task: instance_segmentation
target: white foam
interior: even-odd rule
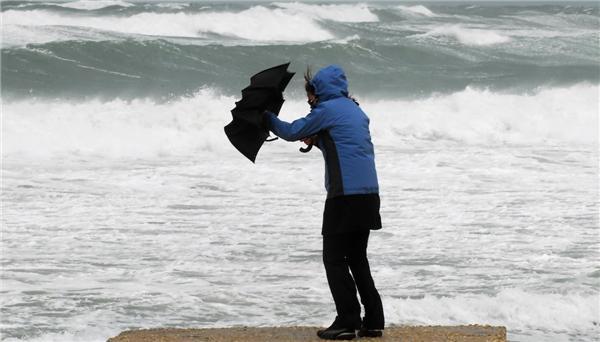
[[[183,154],[222,149],[223,144],[229,144],[223,132],[223,126],[231,120],[230,111],[236,99],[219,95],[209,90],[202,90],[195,97],[182,99],[171,103],[158,104],[150,100],[134,100],[130,102],[122,100],[104,102],[97,100],[80,103],[33,101],[26,101],[4,105],[3,153],[9,155],[25,153],[35,157],[50,156],[56,154],[89,155],[97,155],[119,157],[158,157],[162,155]]]
[[[60,4],[56,4],[62,7],[69,8],[87,10],[95,10],[107,7],[114,6],[126,7],[135,6],[132,4],[124,1],[118,0],[81,0],[77,1]]]
[[[190,97],[163,104],[149,100],[68,102],[29,99],[2,105],[3,191],[3,256],[10,261],[5,270],[0,306],[7,309],[4,336],[24,336],[35,341],[97,341],[132,327],[327,324],[335,313],[320,260],[321,239],[319,231],[323,197],[323,162],[319,152],[298,154],[299,143],[273,142],[262,148],[258,163],[253,166],[230,145],[222,131],[236,98],[205,89]],[[506,94],[474,89],[417,100],[374,101],[356,94],[370,117],[381,183],[384,230],[373,234],[369,251],[375,280],[382,295],[388,324],[495,324],[507,326],[510,340],[533,341],[593,340],[598,332],[598,305],[595,207],[597,179],[591,154],[573,149],[571,144],[597,138],[598,85],[582,84],[541,90],[531,94]],[[304,99],[290,99],[283,106],[281,117],[290,121],[308,111]],[[471,143],[529,143],[535,148],[492,148],[467,145]],[[540,165],[536,158],[559,151],[555,160],[574,163]],[[439,145],[427,150],[425,139],[439,139]],[[550,150],[544,145],[554,139],[559,148]],[[532,334],[525,338],[511,339],[515,332]],[[401,149],[407,141],[422,149]],[[136,160],[110,160],[114,157],[128,157]]]
[[[419,36],[444,36],[451,37],[457,40],[461,43],[467,45],[481,46],[499,44],[508,42],[512,39],[510,37],[489,29],[468,28],[458,24],[456,25],[445,25],[438,27],[432,29],[426,33]]]
[[[599,85],[579,84],[568,87],[542,88],[531,94],[522,94],[500,93],[470,87],[462,91],[447,95],[440,95],[418,100],[388,100],[365,103],[366,112],[371,114],[374,133],[381,141],[393,145],[404,139],[443,140],[452,140],[470,144],[537,144],[568,143],[590,145],[596,144],[598,140],[598,117]]]
[[[297,15],[307,16],[314,18],[330,20],[340,22],[375,22],[379,20],[377,16],[370,11],[369,7],[365,4],[342,4],[318,5],[295,2],[291,2],[289,3],[275,3],[275,5]]]
[[[72,40],[92,40],[96,41],[103,40],[108,40],[123,39],[128,38],[121,35],[108,32],[104,32],[75,27],[57,26],[37,26],[15,25],[2,25],[1,29],[2,33],[2,39],[1,43],[2,47],[12,47],[25,46],[28,44],[41,44],[53,42]]]
[[[406,13],[412,15],[417,15],[429,17],[433,17],[437,15],[434,13],[426,7],[422,5],[407,6],[401,5],[397,7],[397,8]]]
[[[190,6],[190,3],[157,3],[152,5],[162,8],[178,9],[182,9],[186,8]],[[210,8],[210,6],[203,6],[199,9],[206,9]]]
[[[331,43],[344,44],[348,44],[348,43],[360,40],[361,38],[359,35],[355,34],[350,36],[349,36],[339,39],[335,39],[330,41]]]
[[[484,322],[488,324],[505,326],[509,329],[509,333],[516,331],[526,332],[545,331],[557,333],[585,334],[598,329],[596,326],[599,312],[598,293],[578,294],[544,293],[530,292],[522,289],[509,288],[501,290],[497,295],[473,294],[458,294],[451,296],[434,296],[428,295],[419,299],[383,298],[387,319],[393,322],[432,325],[446,325],[473,324]]]
[[[240,12],[235,12],[169,13],[141,13],[126,17],[122,16],[107,16],[85,17],[60,14],[42,10],[20,11],[11,10],[3,12],[3,25],[50,26],[72,26],[109,31],[157,36],[184,37],[202,37],[204,33],[212,33],[255,41],[309,42],[335,38],[332,34],[318,25],[314,18],[282,9],[271,9],[261,6],[255,6]]]
[[[86,327],[81,327],[81,329],[77,331],[68,331],[53,333],[48,333],[33,337],[20,339],[16,338],[4,338],[3,341],[8,342],[68,342],[105,342],[107,338],[117,336],[120,332],[119,330],[112,328],[105,327],[99,328],[95,328],[88,326]]]
[[[223,127],[232,119],[229,112],[238,98],[219,94],[206,88],[194,96],[162,104],[151,100],[141,99],[131,101],[117,100],[106,102],[97,100],[79,103],[39,101],[31,100],[3,104],[3,155],[8,157],[43,158],[55,155],[98,155],[110,157],[129,157],[154,158],[166,155],[186,155],[216,151],[220,153],[236,153],[223,133]],[[384,100],[372,101],[360,98],[362,108],[371,116],[371,130],[377,144],[395,146],[422,141],[458,142],[464,144],[496,145],[501,144],[571,144],[592,146],[598,142],[598,85],[580,84],[571,87],[543,89],[534,94],[505,94],[470,88],[457,93],[416,100]],[[282,119],[291,120],[307,113],[305,100],[287,100],[282,111]]]

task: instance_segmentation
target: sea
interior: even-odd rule
[[[222,128],[232,120],[230,112],[253,73],[285,62],[296,75],[285,90],[280,118],[290,121],[308,114],[302,73],[336,63],[346,70],[351,94],[369,116],[379,178],[383,229],[371,233],[368,252],[373,276],[383,300],[387,325],[453,325],[486,324],[507,327],[509,341],[599,341],[600,329],[599,134],[600,50],[600,7],[599,2],[368,2],[127,1],[123,0],[35,1],[1,0],[1,168],[0,323],[1,341],[103,341],[127,329],[170,327],[195,328],[241,326],[328,326],[336,315],[322,264],[321,218],[325,199],[323,159],[318,150],[300,154],[301,142],[267,141],[253,164],[230,144]]]

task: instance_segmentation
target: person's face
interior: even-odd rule
[[[316,105],[317,100],[317,96],[315,94],[308,92],[307,93],[307,97],[309,105],[313,106]]]

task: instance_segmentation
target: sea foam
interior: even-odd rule
[[[397,7],[397,8],[401,10],[401,11],[410,15],[416,15],[421,16],[432,17],[436,16],[436,14],[426,7],[422,5],[406,6],[401,5]]]
[[[340,22],[371,22],[379,20],[365,4],[347,5],[313,5],[298,3],[279,3],[274,6],[255,5],[240,11],[214,11],[208,10],[192,13],[181,11],[174,13],[164,13],[146,12],[125,16],[104,15],[82,16],[39,9],[29,10],[8,10],[3,13],[3,29],[8,31],[8,45],[15,45],[36,42],[73,39],[86,39],[83,35],[69,35],[70,28],[93,29],[102,32],[109,32],[155,36],[196,38],[211,34],[254,41],[296,42],[300,43],[320,41],[336,38],[333,34],[319,24],[321,20]],[[111,1],[79,1],[61,5],[65,7],[89,10],[98,9],[110,6],[132,6],[128,2]],[[93,40],[100,34],[91,32],[88,39]],[[57,35],[59,28],[63,35]],[[36,38],[40,35],[47,38]]]
[[[530,94],[501,93],[469,87],[462,91],[446,95],[434,95],[425,99],[411,100],[388,100],[372,102],[364,106],[373,119],[374,135],[382,140],[392,144],[401,137],[408,139],[460,141],[469,144],[533,144],[572,143],[592,146],[598,142],[598,85],[579,84],[567,87],[541,88]]]
[[[288,3],[275,3],[278,7],[283,8],[293,13],[296,13],[308,16],[314,18],[325,19],[340,22],[374,22],[378,21],[377,15],[372,12],[366,4],[344,4],[318,5],[295,2]]]
[[[466,45],[471,45],[480,46],[491,45],[509,42],[511,39],[510,37],[489,29],[469,28],[457,24],[455,25],[444,25],[433,29],[424,34],[424,36],[444,36],[451,37]]]
[[[177,155],[216,150],[221,150],[224,142],[223,126],[231,120],[230,111],[237,99],[218,95],[210,90],[202,90],[193,97],[181,99],[173,102],[160,104],[152,100],[144,99],[130,101],[118,100],[104,102],[97,100],[75,103],[64,102],[26,101],[4,105],[3,151],[8,155],[25,153],[38,158],[60,154],[124,157],[158,157],[162,155]]]
[[[223,127],[232,119],[229,112],[239,98],[222,95],[212,89],[203,89],[191,97],[185,97],[166,103],[158,103],[149,99],[72,102],[39,100],[17,101],[4,104],[3,153],[5,157],[42,158],[57,155],[98,155],[110,157],[132,157],[153,158],[165,155],[186,155],[198,153],[236,153],[223,133]],[[471,88],[448,95],[437,95],[422,99],[371,100],[360,98],[362,107],[371,118],[371,130],[376,144],[394,146],[427,142],[494,145],[513,144],[574,144],[592,147],[598,142],[598,85],[579,84],[570,87],[542,89],[532,94],[499,93]],[[309,112],[305,101],[292,99],[285,102],[281,115],[282,119],[290,121]]]
[[[384,298],[387,319],[394,322],[409,322],[413,324],[438,325],[450,325],[473,324],[484,321],[488,324],[506,326],[509,331],[509,335],[516,332],[536,332],[541,336],[536,336],[531,340],[542,341],[566,341],[567,339],[552,335],[568,332],[574,336],[579,334],[586,335],[598,330],[600,308],[597,299],[599,293],[577,294],[545,293],[530,292],[522,289],[508,288],[500,290],[496,295],[476,294],[458,294],[451,296],[436,296],[426,295],[422,298]],[[544,330],[548,334],[539,334]]]
[[[70,2],[59,4],[58,5],[62,7],[69,8],[85,10],[95,10],[99,9],[113,6],[128,7],[134,6],[135,5],[124,1],[116,0],[96,0],[92,1],[88,0],[82,0],[78,1]]]
[[[61,14],[43,10],[18,11],[8,10],[3,13],[3,25],[38,26],[70,26],[107,31],[157,36],[180,37],[200,37],[208,33],[257,41],[310,42],[331,39],[334,35],[320,26],[317,21],[318,17],[307,15],[284,9],[273,9],[262,6],[255,6],[239,12],[163,13],[153,13],[149,12],[141,13],[130,16],[102,16],[86,17]]]
[[[72,40],[83,41],[108,41],[128,38],[121,34],[107,31],[91,30],[85,27],[63,26],[59,25],[49,26],[15,25],[9,24],[2,26],[2,40],[1,44],[3,48],[7,48],[24,47],[28,44],[43,44],[53,42],[59,42]]]

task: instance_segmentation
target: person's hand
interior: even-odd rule
[[[270,130],[270,117],[272,113],[270,111],[266,110],[262,112],[262,118],[261,123],[263,128],[267,130]]]
[[[313,145],[317,143],[317,135],[313,135],[313,136],[303,138],[303,139],[300,140],[307,145]]]

